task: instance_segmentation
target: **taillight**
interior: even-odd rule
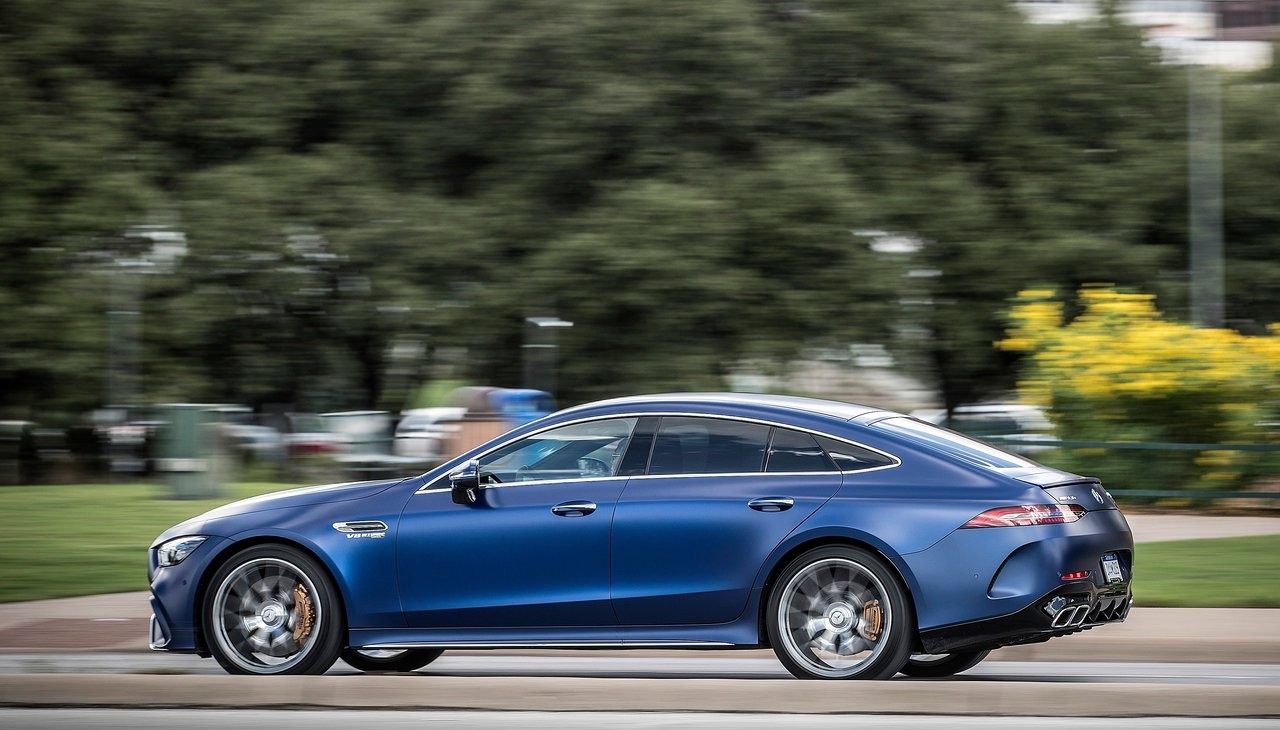
[[[1087,512],[1084,508],[1074,504],[1065,505],[1045,504],[1002,507],[989,510],[975,517],[966,523],[963,528],[1051,525],[1069,523],[1079,520]]]

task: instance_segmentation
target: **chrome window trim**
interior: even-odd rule
[[[610,477],[588,477],[542,480],[534,480],[511,482],[504,482],[481,485],[480,489],[484,490],[505,488],[521,486],[528,486],[569,483],[590,482],[594,483],[623,480],[631,478],[624,476],[614,476]],[[418,490],[415,494],[447,493],[452,492],[450,487],[429,489],[423,488]]]
[[[516,486],[530,486],[591,481],[609,481],[621,479],[659,479],[713,477],[770,476],[808,476],[824,474],[837,474],[844,475],[861,474],[895,468],[903,463],[899,457],[882,450],[825,432],[804,427],[749,417],[675,411],[646,411],[646,412],[587,417],[566,421],[524,434],[516,439],[504,441],[471,459],[480,459],[514,442],[559,428],[585,422],[623,418],[666,417],[681,417],[704,418],[739,421],[798,431],[844,443],[878,454],[892,460],[891,464],[864,469],[814,472],[768,472],[762,471],[713,473],[595,477],[584,477],[573,479],[535,480],[487,485],[481,485],[480,489],[492,489]],[[425,485],[414,494],[429,494],[450,492],[450,487],[428,489]]]
[[[771,472],[718,472],[687,474],[651,475],[636,475],[628,478],[632,479],[670,479],[720,477],[774,477],[797,476],[834,475],[846,475],[859,474],[899,467],[901,462],[898,463],[858,470],[844,471]]]

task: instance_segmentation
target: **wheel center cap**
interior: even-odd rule
[[[275,628],[283,623],[286,613],[283,606],[279,603],[274,601],[266,604],[259,610],[259,619],[269,628]]]
[[[829,630],[839,633],[846,631],[851,627],[855,614],[854,608],[846,603],[837,603],[828,608],[825,617]]]

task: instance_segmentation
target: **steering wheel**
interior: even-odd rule
[[[611,475],[611,468],[606,462],[600,459],[592,457],[580,457],[577,463],[580,474],[584,477],[606,477]]]

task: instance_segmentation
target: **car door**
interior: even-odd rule
[[[734,620],[745,608],[758,571],[773,548],[838,490],[843,476],[809,433],[752,422],[701,417],[666,416],[655,426],[641,425],[635,440],[654,439],[645,475],[630,478],[614,512],[612,598],[620,624],[659,626],[720,623]],[[653,428],[657,438],[644,431]]]
[[[637,418],[611,418],[571,424],[532,434],[505,444],[480,457],[481,487],[476,505],[453,504],[445,478],[414,495],[402,514],[397,546],[397,572],[406,622],[410,628],[597,626],[615,625],[609,594],[609,550],[610,528],[616,502],[626,480],[616,473]]]

